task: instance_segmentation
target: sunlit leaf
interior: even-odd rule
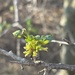
[[[18,30],[14,32],[13,31],[13,35],[18,38],[21,38],[21,32],[22,31]]]
[[[45,40],[44,42],[43,40],[43,45],[45,45],[49,43],[49,40]]]
[[[25,57],[31,55],[32,53],[30,50],[29,51],[25,51],[23,52],[25,55]]]
[[[37,52],[35,51],[33,51],[33,57],[37,56]]]

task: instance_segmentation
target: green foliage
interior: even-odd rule
[[[5,21],[2,22],[4,23],[0,23],[0,35],[2,33],[4,29],[10,28],[10,24]]]
[[[18,30],[14,32],[13,31],[13,35],[18,38],[21,38],[21,32],[22,31]]]
[[[34,57],[35,56],[36,57],[38,53],[38,52],[44,50],[42,51],[47,51],[48,48],[44,46],[49,43],[53,38],[51,35],[45,35],[47,36],[43,35],[39,36],[41,35],[32,36],[34,35],[29,35],[26,30],[27,29],[21,29],[23,30],[18,30],[13,33],[14,36],[18,38],[20,38],[24,37],[25,41],[26,41],[26,45],[24,47],[25,51],[23,52],[25,55],[26,56],[33,56]]]
[[[9,9],[12,13],[14,10],[14,6],[11,5],[9,8]]]
[[[37,30],[34,26],[33,28],[32,21],[29,17],[25,22],[26,22],[26,28],[28,32],[32,34],[32,33],[35,34],[36,34]]]
[[[26,24],[30,26],[31,24],[31,19],[27,19]]]

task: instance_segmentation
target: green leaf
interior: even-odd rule
[[[26,42],[30,42],[31,41],[31,37],[28,35],[26,38]]]
[[[53,36],[51,35],[46,35],[46,40],[50,40],[49,41],[53,40]]]
[[[44,40],[47,38],[43,35],[41,35],[41,40],[45,41]]]
[[[44,42],[43,40],[43,45],[45,45],[49,43],[49,40],[45,40]]]
[[[41,45],[37,45],[36,48],[36,50],[40,51],[39,50],[41,47]]]
[[[16,30],[18,31],[13,32],[13,35],[18,38],[19,38],[23,37],[21,35],[21,30]]]
[[[37,52],[35,51],[33,51],[33,57],[36,57],[37,56]]]
[[[45,35],[47,36],[43,35],[40,35],[42,36],[38,35],[34,36],[35,35],[29,35],[29,33],[27,33],[26,29],[21,29],[23,30],[18,30],[14,32],[13,33],[14,36],[20,38],[23,36],[25,40],[26,40],[26,45],[24,47],[25,51],[23,52],[25,56],[31,56],[29,55],[33,56],[37,56],[38,52],[41,51],[48,51],[48,48],[47,47],[43,47],[50,42],[53,38],[51,35]],[[25,36],[26,37],[24,37],[24,36]]]
[[[46,47],[44,48],[43,46],[42,50],[47,51],[48,51],[48,47]]]
[[[35,37],[38,41],[40,39],[40,35],[36,35]]]
[[[26,24],[30,26],[31,24],[31,19],[27,19]]]
[[[29,51],[25,51],[23,52],[25,55],[25,57],[31,55],[32,55],[32,51],[30,49]]]

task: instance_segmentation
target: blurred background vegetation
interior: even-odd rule
[[[15,9],[13,2],[17,0],[14,0],[0,0],[0,48],[4,49],[8,51],[12,50],[14,53],[22,57],[24,57],[23,52],[24,51],[23,47],[25,44],[24,40],[22,39],[18,39],[14,38],[12,34],[16,29],[20,29],[18,25],[16,26],[12,25],[18,23],[19,23],[20,27],[25,27],[30,34],[35,35],[40,34],[38,35],[45,34],[43,35],[49,34],[53,35],[54,39],[61,40],[64,38],[65,38],[74,43],[74,36],[72,39],[72,34],[73,36],[75,31],[74,27],[75,21],[74,22],[75,13],[74,15],[75,10],[75,1],[73,0],[41,0],[18,0],[16,1],[19,3],[17,4],[18,10],[18,19],[16,22],[15,17],[14,9]],[[20,65],[13,63],[11,63],[9,62],[13,60],[9,57],[7,57],[3,55],[0,52],[0,74],[3,75],[34,75],[38,75],[38,71],[42,69],[42,68],[39,67],[35,68],[37,67],[24,66],[25,69],[23,70],[21,70]],[[40,59],[49,63],[60,63],[72,64],[70,63],[66,63],[66,61],[65,60],[69,58],[67,55],[68,58],[65,57],[65,55],[67,52],[67,48],[66,50],[65,49],[63,46],[62,49],[59,45],[59,44],[54,43],[50,43],[49,45],[48,43],[48,52],[40,52]],[[50,75],[57,75],[55,74],[59,71],[57,70],[52,70],[50,73]],[[67,75],[62,73],[60,74],[59,72],[59,75]],[[67,31],[72,31],[71,33]],[[65,50],[66,52],[64,54],[64,50]],[[62,15],[63,13],[63,17]],[[72,13],[73,15],[71,15]],[[63,53],[63,55],[61,54]],[[69,53],[68,55],[70,55]],[[29,59],[28,57],[27,59]],[[69,16],[70,15],[72,16]]]
[[[62,0],[33,0],[34,1],[30,0],[17,0],[18,4],[19,23],[24,27],[25,27],[30,34],[34,35],[39,34],[39,35],[44,34],[44,35],[47,34],[51,34],[53,35],[55,39],[61,39],[60,32],[59,33],[60,27],[59,23],[60,19],[60,18],[62,14],[63,8],[63,4]],[[13,27],[12,24],[15,23],[14,19],[15,19],[14,15],[14,11],[13,0],[0,0],[0,48],[4,49],[8,51],[12,50],[15,54],[19,55],[19,53],[21,57],[25,57],[24,56],[22,52],[24,51],[23,47],[25,44],[21,38],[21,40],[17,40],[17,39],[13,37],[12,33],[17,29],[20,29],[17,27]],[[0,55],[0,74],[3,75],[31,75],[29,74],[35,75],[35,74],[37,75],[39,70],[40,70],[42,69],[38,67],[36,68],[37,67],[24,66],[25,70],[23,71],[21,70],[20,65],[13,63],[13,64],[9,62],[13,60],[1,54]],[[48,48],[49,48],[48,52],[40,52],[40,59],[47,62],[58,63],[60,60],[59,56],[59,52],[60,48],[58,44],[50,43],[49,45],[48,43]],[[54,72],[52,72],[52,74],[56,73],[56,71]],[[35,3],[33,2],[38,1]],[[21,50],[20,51],[20,52],[17,51]]]

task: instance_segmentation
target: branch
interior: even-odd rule
[[[17,27],[21,29],[24,28],[20,25],[19,21],[19,17],[18,8],[18,0],[13,0],[14,10],[14,22],[16,22],[12,24],[12,27]]]
[[[52,40],[51,41],[51,42],[61,44],[66,45],[70,45],[68,42],[64,41]]]
[[[59,64],[53,63],[47,63],[42,61],[38,61],[40,62],[36,64],[34,63],[24,63],[17,61],[11,61],[11,63],[24,64],[22,65],[29,66],[36,66],[37,65],[43,67],[47,67],[49,70],[54,69],[62,69],[66,70],[75,71],[75,65],[60,64],[59,62]]]
[[[60,44],[61,45],[70,45],[75,46],[75,43],[71,43],[71,42],[65,39],[67,41],[63,41],[55,40],[51,40],[51,42]]]
[[[14,10],[14,18],[15,16],[14,21],[17,22],[19,21],[18,11],[18,8],[17,3],[18,5],[18,0],[13,0]]]
[[[63,69],[73,71],[75,71],[75,65],[62,64],[58,63],[60,64],[58,64],[50,63],[46,65],[51,69]]]
[[[27,63],[28,63],[28,60],[24,58],[22,58],[16,55],[11,51],[7,52],[6,50],[0,49],[0,52],[5,55],[11,57],[13,59],[22,63],[22,62]]]
[[[50,70],[53,69],[63,69],[73,71],[75,71],[75,65],[72,65],[62,64],[48,63],[41,61],[36,61],[35,63],[31,62],[30,63],[27,59],[23,58],[22,58],[18,56],[13,53],[11,52],[13,51],[10,51],[8,52],[2,49],[0,49],[0,52],[7,56],[8,56],[16,60],[17,61],[11,61],[11,63],[24,64],[22,65],[29,66],[38,66],[36,65],[46,67]]]

